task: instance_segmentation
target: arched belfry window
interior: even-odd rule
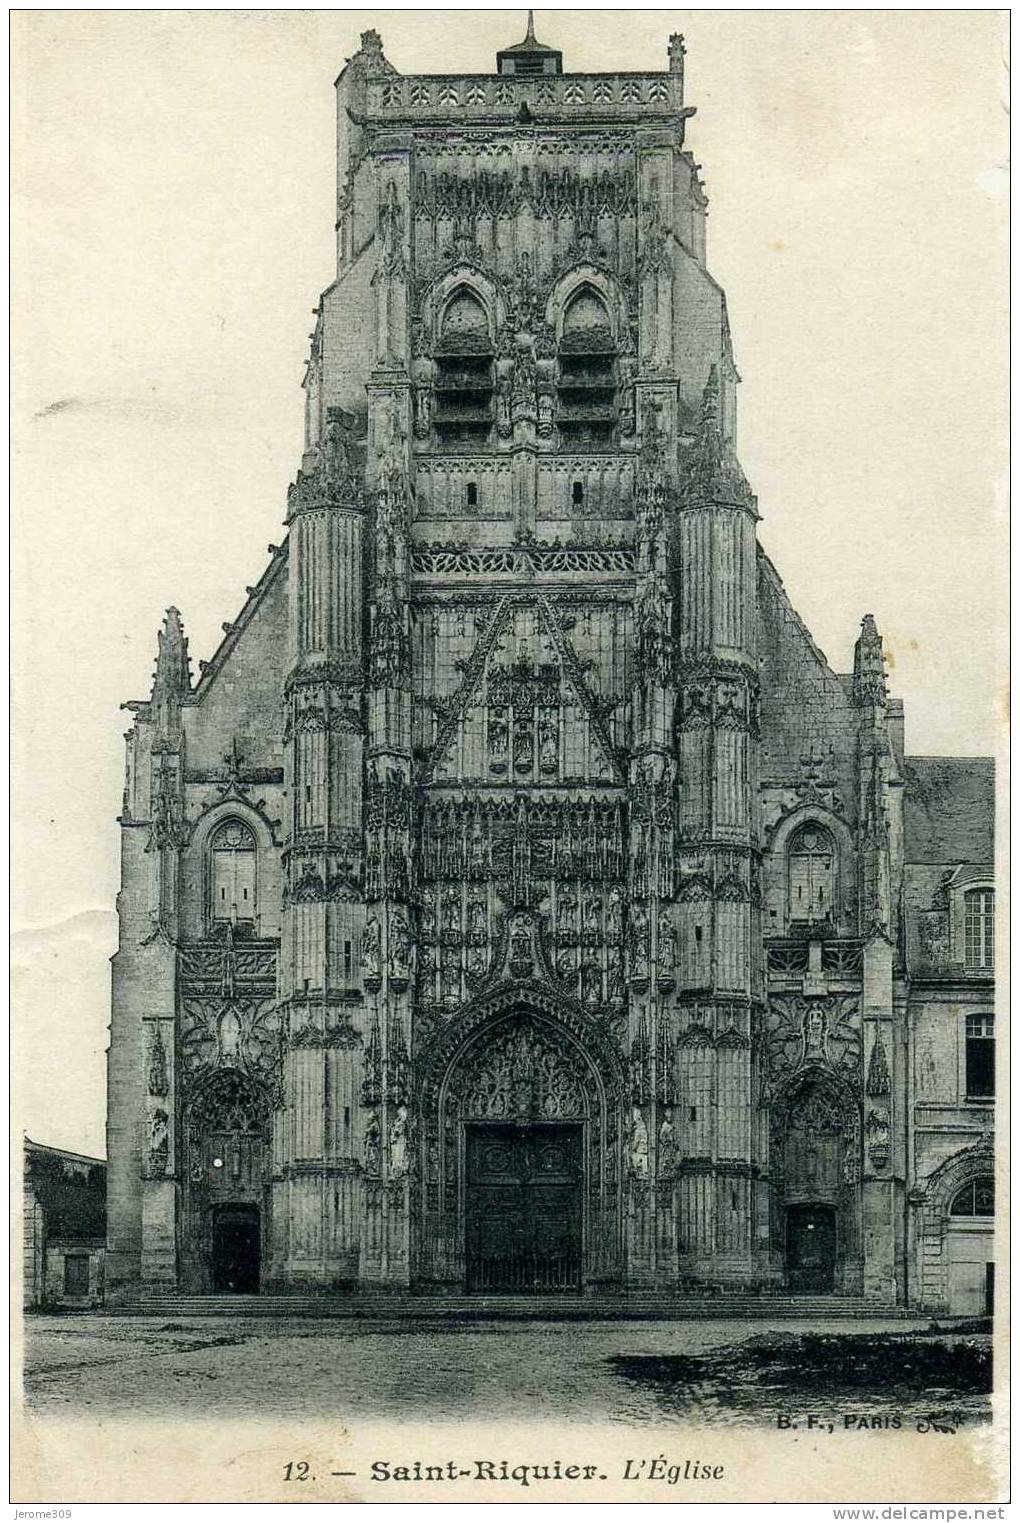
[[[242,925],[252,925],[256,918],[256,843],[252,831],[241,820],[226,820],[217,828],[210,841],[210,911],[213,922],[219,924],[230,922]]]
[[[441,315],[435,350],[435,402],[434,423],[439,439],[449,443],[483,443],[491,427],[492,415],[494,352],[489,320],[481,302],[467,289],[459,288],[450,299]]]
[[[835,909],[837,855],[832,836],[821,826],[810,822],[800,827],[790,842],[788,852],[789,919],[793,922],[823,922],[833,918]]]
[[[558,358],[558,420],[563,441],[578,445],[607,445],[612,443],[617,414],[616,400],[617,380],[616,348],[608,312],[600,296],[590,287],[582,286],[569,301],[563,315]]]

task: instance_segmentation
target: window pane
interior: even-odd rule
[[[994,1095],[994,1058],[995,1044],[993,1038],[979,1037],[968,1037],[966,1043],[966,1086],[967,1096],[971,1098],[986,1098]]]
[[[994,963],[994,891],[990,889],[969,890],[964,897],[965,921],[965,955],[966,965],[971,968],[991,968]]]
[[[980,1216],[993,1216],[995,1212],[994,1187],[994,1181],[990,1178],[981,1178],[975,1182],[974,1214]]]

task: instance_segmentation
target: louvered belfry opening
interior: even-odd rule
[[[481,304],[468,291],[458,291],[445,310],[435,357],[435,430],[443,444],[484,444],[492,423],[494,349],[487,318]]]
[[[595,292],[583,288],[571,301],[565,312],[559,350],[558,386],[558,422],[563,442],[571,447],[612,445],[617,417],[616,393],[617,389],[616,347],[606,307]]]

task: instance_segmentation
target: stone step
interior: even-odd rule
[[[719,1296],[667,1296],[649,1293],[615,1297],[453,1297],[302,1295],[184,1295],[171,1292],[146,1293],[106,1309],[112,1314],[177,1317],[343,1318],[363,1320],[639,1320],[736,1319],[757,1320],[809,1318],[826,1319],[903,1318],[915,1315],[905,1308],[855,1297]]]

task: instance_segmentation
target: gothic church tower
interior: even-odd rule
[[[287,502],[287,538],[195,682],[178,613],[167,614],[151,699],[131,705],[109,1090],[110,1288],[341,1293],[369,1286],[440,1294],[815,1289],[894,1300],[902,1261],[901,1031],[894,994],[901,843],[899,707],[886,696],[879,635],[866,620],[852,676],[830,671],[756,545],[757,505],[735,456],[736,376],[724,295],[706,268],[706,196],[686,136],[683,39],[672,37],[663,71],[573,75],[530,28],[487,75],[400,76],[371,30],[337,79],[337,271],[320,300],[307,370],[305,451]]]

